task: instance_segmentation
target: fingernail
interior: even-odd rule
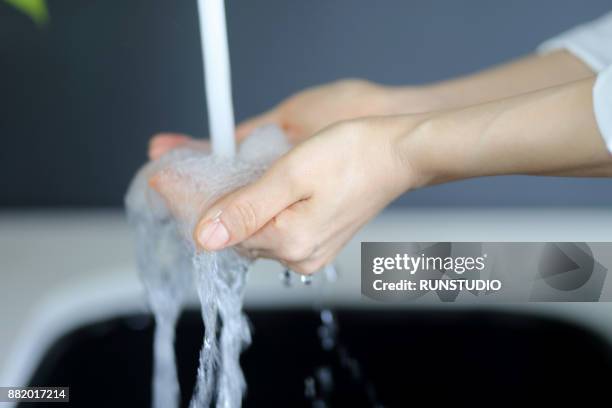
[[[199,234],[199,242],[202,247],[209,250],[217,250],[222,248],[229,240],[229,233],[226,227],[224,226],[219,217],[221,213],[219,213],[203,228],[201,230]]]

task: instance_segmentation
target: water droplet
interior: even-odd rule
[[[352,358],[348,358],[347,365],[353,379],[357,381],[361,381],[361,369],[359,364],[358,361]]]
[[[315,398],[316,396],[316,384],[314,378],[310,377],[307,377],[304,382],[304,394],[306,398],[311,399]]]
[[[323,309],[320,314],[320,317],[323,324],[330,325],[334,323],[333,313],[328,309]]]
[[[327,408],[327,404],[325,401],[321,400],[314,400],[312,404],[312,408]]]
[[[328,282],[333,283],[337,281],[338,275],[337,271],[334,265],[330,264],[331,265],[327,265],[324,269],[324,272]]]
[[[326,337],[321,340],[322,347],[325,351],[329,351],[333,349],[335,345],[335,343],[334,339],[329,337]]]
[[[329,351],[334,348],[335,344],[335,333],[333,327],[325,326],[320,326],[318,329],[318,334],[321,341],[321,345],[324,350]]]
[[[323,393],[328,394],[332,392],[334,387],[333,376],[332,370],[326,366],[325,367],[321,367],[316,370],[316,375],[319,384]]]

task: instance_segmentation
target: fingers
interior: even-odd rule
[[[171,132],[162,132],[153,136],[149,142],[148,155],[151,160],[156,160],[169,151],[178,147],[183,147],[187,145],[194,148],[208,148],[209,144],[207,141],[194,139],[187,134]],[[277,111],[274,109],[247,120],[238,125],[236,129],[236,138],[238,142],[242,141],[258,127],[268,124],[276,124],[280,126]]]
[[[260,257],[279,261],[286,267],[300,274],[309,275],[318,271],[328,264],[332,262],[336,254],[346,243],[354,232],[353,228],[341,231],[329,236],[324,228],[318,227],[319,221],[311,214],[312,207],[308,199],[297,203],[282,212],[249,238],[238,246],[254,258]]]
[[[275,254],[276,258],[288,261],[301,259],[310,256],[316,246],[311,239],[310,227],[307,223],[310,219],[308,216],[308,208],[311,200],[301,200],[284,209],[254,234],[242,242],[240,246],[250,250],[265,251],[271,254]]]
[[[177,147],[192,139],[188,135],[179,133],[158,133],[152,137],[149,143],[148,155],[151,160],[156,160],[161,156],[168,151]]]
[[[148,155],[151,160],[156,160],[169,151],[178,147],[183,147],[187,145],[194,148],[208,148],[208,142],[204,140],[198,140],[194,139],[188,135],[180,133],[166,132],[156,134],[152,137],[149,143]],[[275,109],[243,122],[236,128],[236,138],[238,142],[243,140],[257,128],[266,124],[276,123],[280,126],[278,122],[278,115]]]
[[[251,236],[270,221],[274,217],[289,206],[303,198],[304,192],[300,190],[300,184],[294,181],[281,160],[265,173],[263,177],[254,183],[244,187],[222,198],[207,210],[196,227],[194,233],[194,240],[203,248],[207,250],[219,250],[239,243]]]
[[[326,266],[332,263],[338,253],[350,239],[352,235],[352,231],[344,231],[332,237],[326,242],[318,247],[309,257],[294,262],[281,261],[285,266],[295,272],[305,275],[310,275],[321,270]]]
[[[148,155],[151,160],[156,160],[170,150],[180,147],[188,147],[197,150],[209,150],[209,143],[207,140],[195,139],[187,135],[179,133],[160,133],[153,136],[150,141]]]
[[[245,138],[257,128],[264,125],[269,124],[276,124],[280,126],[278,115],[277,111],[274,109],[257,116],[247,120],[238,125],[236,129],[236,138],[238,142],[242,141]]]

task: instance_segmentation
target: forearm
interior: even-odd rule
[[[420,176],[420,186],[473,177],[513,174],[601,176],[612,177],[612,158],[600,134],[593,112],[592,98],[593,78],[470,107],[429,115],[416,127],[412,124],[406,125],[412,129],[398,138],[402,160],[417,169]],[[396,120],[413,120],[407,117]]]
[[[484,70],[470,75],[443,81],[419,87],[406,87],[390,88],[389,95],[393,113],[408,113],[415,104],[415,99],[420,100],[423,107],[420,111],[434,111],[473,105],[517,95],[594,76],[594,72],[578,58],[566,51],[559,51],[544,55],[533,54],[508,63]]]

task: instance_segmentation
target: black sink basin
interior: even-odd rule
[[[446,402],[487,406],[517,402],[529,405],[536,398],[550,402],[566,402],[571,398],[608,400],[612,370],[612,359],[609,345],[590,331],[554,320],[524,315],[474,311],[337,311],[340,347],[331,352],[323,350],[317,332],[320,322],[318,313],[306,310],[248,312],[254,329],[254,343],[241,357],[249,388],[244,407],[311,407],[313,401],[305,396],[305,380],[323,366],[334,375],[334,388],[326,394],[327,406],[342,407],[372,406],[373,398],[386,407],[412,406],[425,397],[434,407]],[[66,335],[50,349],[31,380],[30,385],[70,386],[71,407],[150,407],[151,358],[153,321],[147,315],[132,315],[90,325]],[[203,329],[199,313],[191,310],[182,316],[177,333],[177,355],[184,407],[188,402],[194,384],[198,352],[201,345]],[[359,361],[359,367],[347,363],[340,353],[348,353],[352,362]],[[40,408],[43,404],[20,404]]]

